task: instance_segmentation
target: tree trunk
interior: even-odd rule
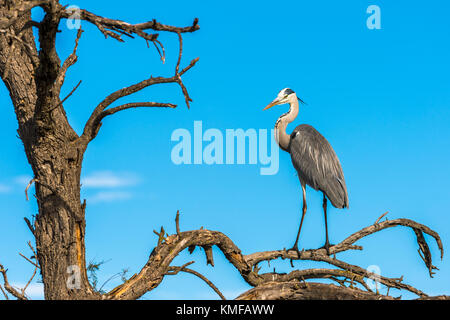
[[[36,195],[39,211],[34,224],[35,230],[37,256],[39,263],[44,284],[45,299],[80,299],[93,298],[94,290],[90,287],[87,277],[85,259],[85,218],[84,213],[85,203],[81,204],[80,199],[80,180],[82,159],[85,149],[75,142],[78,137],[68,124],[63,108],[56,108],[51,111],[36,113],[37,117],[33,123],[19,119],[19,135],[23,142],[28,160],[33,170],[36,189]],[[45,99],[43,103],[37,102],[34,107],[46,110],[55,105],[60,104],[58,96],[50,99]]]
[[[43,22],[43,33],[40,37],[44,46],[47,40],[49,47],[45,52],[49,55],[46,63],[42,64],[35,75],[33,71],[36,64],[37,49],[29,57],[20,43],[11,44],[7,37],[0,37],[0,69],[8,71],[1,74],[11,96],[18,122],[18,132],[24,146],[28,161],[33,169],[36,194],[39,211],[34,222],[37,257],[40,265],[46,299],[80,299],[93,298],[97,296],[89,285],[86,272],[84,235],[85,230],[84,206],[80,202],[80,180],[81,166],[84,150],[75,142],[78,137],[69,124],[63,108],[59,106],[61,102],[58,95],[54,95],[52,90],[58,70],[52,63],[55,59],[54,45],[51,44],[56,33],[56,21]],[[28,12],[11,29],[34,46],[32,28],[22,29],[30,17]],[[53,30],[48,29],[53,26]]]
[[[95,109],[86,126],[82,136],[77,135],[69,123],[60,98],[60,93],[67,69],[77,61],[76,51],[82,30],[78,30],[74,51],[62,64],[56,50],[56,37],[61,19],[71,18],[71,10],[67,11],[57,0],[41,1],[22,1],[0,0],[0,74],[10,94],[18,124],[18,134],[23,143],[26,155],[34,176],[28,187],[34,182],[38,207],[38,212],[33,223],[28,224],[36,239],[36,261],[40,268],[46,299],[101,299],[102,295],[94,290],[88,280],[85,257],[85,211],[86,203],[80,201],[80,180],[83,157],[88,144],[97,134],[104,117],[135,106],[126,105],[103,112],[106,107],[121,97],[129,95],[151,85],[159,83],[178,83],[183,90],[187,105],[191,101],[180,77],[191,68],[199,59],[193,60],[189,66],[180,71],[179,66],[181,58],[181,33],[198,30],[196,19],[191,27],[180,28],[159,24],[155,20],[136,26],[116,20],[106,19],[83,10],[84,18],[99,27],[100,32],[119,40],[122,34],[137,34],[147,41],[152,41],[156,44],[158,34],[149,34],[142,30],[151,29],[178,33],[180,42],[180,58],[176,67],[176,74],[171,78],[158,77],[145,80],[138,84],[119,91],[111,95]],[[44,18],[38,23],[31,20],[31,9],[39,5],[45,12]],[[137,105],[144,107],[166,107],[175,108],[173,104],[151,102]],[[5,284],[12,295],[25,300],[25,295]],[[37,27],[39,32],[38,51],[32,27]],[[105,29],[104,24],[109,30],[111,24],[118,24],[112,29],[119,30],[125,28],[123,32],[115,33]],[[0,271],[6,278],[6,271],[0,264]]]
[[[32,164],[36,179],[36,194],[39,210],[35,223],[35,229],[37,256],[41,267],[41,271],[44,282],[46,299],[82,299],[93,298],[94,290],[90,287],[86,273],[84,236],[85,232],[84,204],[80,203],[79,187],[80,183],[81,157],[73,158],[70,154],[76,152],[69,146],[70,142],[64,140],[65,136],[51,141],[44,141],[36,145],[25,146],[33,150],[34,154],[33,160],[38,160]]]

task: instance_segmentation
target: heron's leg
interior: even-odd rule
[[[307,210],[306,197],[306,192],[305,185],[302,183],[301,182],[303,197],[303,202],[302,215],[300,224],[296,239],[294,246],[290,249],[288,250],[293,250],[297,251],[297,252],[300,257],[300,254],[298,248],[298,243],[300,234],[302,227],[303,221]]]
[[[325,194],[323,194],[323,206],[325,221],[326,240],[325,243],[324,247],[326,250],[328,255],[330,255],[329,249],[330,245],[328,235],[327,218],[327,200]]]

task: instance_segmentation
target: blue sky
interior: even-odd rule
[[[194,17],[199,17],[200,31],[184,36],[184,65],[197,56],[201,61],[183,77],[194,101],[188,111],[177,85],[154,86],[120,102],[139,101],[163,101],[179,104],[176,110],[143,109],[127,111],[105,119],[100,134],[89,146],[84,163],[82,196],[87,199],[87,222],[86,239],[88,260],[106,261],[99,274],[99,283],[127,267],[131,275],[141,270],[157,240],[152,231],[162,225],[170,233],[175,232],[174,219],[177,209],[181,210],[181,229],[188,230],[203,227],[224,232],[246,253],[292,247],[298,226],[301,207],[301,189],[288,153],[280,152],[280,169],[276,175],[262,176],[257,165],[174,165],[169,157],[175,144],[170,138],[173,131],[181,127],[192,131],[194,121],[201,120],[205,129],[270,129],[287,106],[281,106],[262,112],[262,108],[274,98],[280,89],[290,86],[308,104],[287,131],[302,123],[311,124],[329,140],[341,160],[349,192],[350,210],[328,209],[330,242],[337,243],[352,233],[372,223],[384,212],[389,211],[388,218],[410,218],[428,226],[440,233],[445,249],[450,241],[450,217],[448,213],[450,166],[450,42],[449,2],[445,1],[356,1],[294,1],[160,2],[136,1],[128,7],[113,1],[79,1],[71,3],[100,15],[132,22],[142,22],[155,18],[164,23],[182,26],[191,24]],[[77,64],[70,69],[62,95],[67,94],[82,79],[82,85],[65,104],[70,122],[79,134],[93,107],[111,92],[154,75],[171,76],[177,59],[178,47],[177,37],[171,33],[159,35],[167,51],[167,62],[162,64],[156,51],[140,39],[129,40],[124,44],[104,37],[95,27],[83,22],[84,33],[79,46]],[[37,213],[33,196],[28,203],[23,192],[32,173],[16,133],[17,125],[7,90],[2,83],[0,87],[1,116],[0,163],[0,261],[8,268],[10,281],[18,285],[26,282],[33,269],[17,252],[28,253],[26,241],[33,239],[22,218]],[[410,229],[394,228],[359,241],[365,251],[340,254],[339,258],[361,266],[378,265],[383,276],[398,277],[404,274],[404,281],[430,294],[450,294],[450,260],[447,254],[441,262],[434,240],[429,241],[438,271],[432,280],[418,254],[414,234]],[[214,267],[206,266],[203,253],[198,250],[191,256],[184,252],[174,262],[174,266],[196,259],[192,268],[206,274],[229,299],[250,288],[216,249]],[[214,292],[193,275],[167,276],[160,286],[143,297],[149,299],[216,299]],[[324,245],[324,231],[320,193],[307,189],[308,209],[300,241],[300,247],[313,248]],[[76,32],[62,25],[57,47],[62,58],[71,53]],[[381,10],[381,30],[369,30],[366,25],[368,5],[377,4]],[[289,272],[291,268],[287,261],[271,262],[279,271]],[[297,269],[325,265],[296,261]],[[40,297],[39,284],[34,284],[29,295]],[[106,289],[118,284],[118,280],[107,283]]]

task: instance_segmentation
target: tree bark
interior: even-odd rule
[[[58,95],[54,95],[54,85],[59,69],[59,58],[57,57],[54,44],[59,20],[52,19],[52,15],[48,15],[41,24],[40,33],[41,48],[38,61],[38,57],[31,28],[24,28],[31,19],[29,11],[10,28],[16,34],[21,34],[21,39],[34,49],[29,57],[25,52],[25,47],[18,42],[9,43],[7,34],[0,38],[1,66],[4,81],[10,93],[18,122],[18,134],[23,143],[26,155],[33,172],[39,212],[34,223],[34,231],[37,255],[44,284],[45,299],[76,299],[93,297],[94,292],[88,283],[85,262],[85,246],[84,241],[85,223],[83,206],[80,202],[80,183],[81,165],[84,151],[74,142],[78,137],[69,124],[63,108],[53,108],[61,102]],[[67,281],[68,272],[79,272],[81,278],[79,290],[68,290]],[[6,77],[4,70],[8,70]]]
[[[251,289],[237,297],[236,300],[394,300],[393,297],[363,291],[355,288],[341,287],[331,284],[308,282],[290,281],[292,282],[269,282]]]
[[[191,101],[180,77],[195,64],[196,60],[179,72],[180,58],[177,64],[175,77],[167,78],[159,77],[149,79],[138,84],[118,91],[109,96],[95,109],[86,126],[84,135],[80,138],[70,125],[60,98],[60,91],[68,68],[77,61],[76,51],[82,31],[78,32],[74,51],[62,65],[55,46],[60,20],[70,17],[70,13],[56,0],[18,1],[1,0],[0,5],[0,72],[10,94],[18,122],[18,133],[23,144],[27,159],[33,171],[35,187],[38,210],[34,223],[29,225],[36,239],[36,255],[42,277],[46,299],[100,299],[102,295],[93,289],[88,280],[85,255],[85,212],[86,202],[80,203],[80,178],[84,153],[90,141],[95,138],[100,128],[102,119],[119,111],[134,107],[176,107],[176,105],[150,102],[122,106],[105,110],[114,101],[154,84],[175,82],[181,86],[187,102]],[[101,32],[122,42],[121,36],[135,34],[162,47],[157,34],[148,34],[144,30],[151,29],[178,33],[181,46],[181,33],[194,31],[198,29],[196,20],[192,27],[180,28],[163,25],[155,21],[137,25],[132,25],[121,21],[102,18],[82,9],[80,13],[83,19],[97,26]],[[40,5],[46,14],[41,22],[32,22],[30,9]],[[32,29],[37,26],[39,33],[39,50],[37,49]]]

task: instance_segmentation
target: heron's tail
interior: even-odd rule
[[[339,208],[348,208],[349,206],[348,195],[346,186],[345,181],[339,178],[336,178],[329,182],[329,184],[330,184],[327,189],[326,195],[334,207]]]

